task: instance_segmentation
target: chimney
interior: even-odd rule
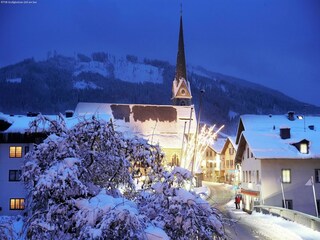
[[[294,121],[295,120],[294,117],[294,111],[289,111],[287,114],[287,116],[290,121]]]
[[[310,125],[307,127],[311,130],[315,130],[315,126],[314,125]]]
[[[70,110],[66,110],[65,113],[66,118],[70,118],[73,117],[74,113],[74,111]]]
[[[283,127],[281,128],[280,129],[280,135],[281,139],[287,139],[291,137],[290,130],[291,129],[287,127]]]

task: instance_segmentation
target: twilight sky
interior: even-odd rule
[[[320,106],[320,0],[184,0],[183,5],[184,31],[187,64],[200,65],[212,71],[241,78],[273,88],[299,100]],[[34,0],[35,4],[8,4],[0,3],[0,67],[15,63],[25,58],[34,57],[38,60],[45,59],[49,50],[71,56],[78,52],[90,54],[94,51],[104,51],[117,55],[133,54],[142,57],[165,60],[175,64],[177,50],[180,6],[180,0]]]

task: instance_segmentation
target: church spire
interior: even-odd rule
[[[191,100],[192,98],[191,93],[190,84],[187,80],[186,62],[185,60],[184,39],[183,30],[182,11],[182,7],[181,5],[180,20],[180,27],[179,32],[178,49],[177,58],[176,69],[175,78],[173,82],[172,91],[172,96],[173,104],[176,105],[191,105]]]
[[[176,74],[175,78],[179,81],[182,78],[186,80],[187,80],[186,73],[186,67],[185,54],[184,45],[183,30],[182,11],[181,9],[180,22],[179,38],[178,45],[177,61],[176,66]]]

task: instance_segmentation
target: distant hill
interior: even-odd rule
[[[18,63],[0,69],[0,112],[15,114],[24,114],[29,111],[40,112],[47,114],[54,114],[75,108],[78,101],[118,103],[155,104],[171,104],[171,91],[173,78],[175,74],[175,66],[165,61],[146,59],[141,60],[131,54],[124,57],[118,57],[102,52],[97,52],[88,56],[78,53],[76,57],[68,57],[56,55],[44,61],[36,61],[32,59],[27,59]],[[200,90],[205,89],[201,118],[202,122],[209,124],[225,125],[225,133],[234,134],[240,114],[284,114],[290,110],[299,113],[309,113],[313,114],[320,113],[320,108],[302,103],[279,92],[263,86],[240,79],[209,71],[200,67],[188,66],[188,79],[191,83],[193,102],[198,111]]]

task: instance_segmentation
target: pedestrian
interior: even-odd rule
[[[235,201],[236,209],[240,209],[240,201],[241,199],[239,195],[236,195],[235,197]]]

